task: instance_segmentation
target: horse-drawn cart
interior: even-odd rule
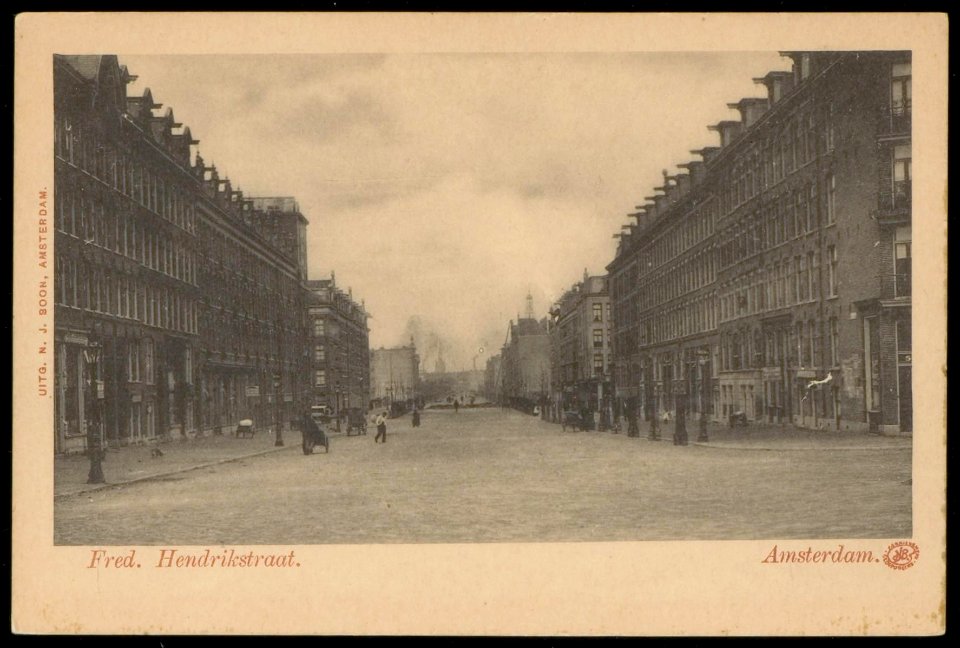
[[[305,455],[313,454],[314,448],[321,445],[324,449],[325,453],[329,453],[329,438],[324,429],[324,426],[329,424],[331,418],[324,412],[320,412],[314,411],[309,414],[304,415],[301,425],[302,443],[302,450]]]
[[[350,436],[354,433],[358,435],[365,435],[367,431],[367,425],[365,413],[359,408],[349,408],[347,411],[347,435]]]
[[[561,420],[563,431],[567,431],[568,428],[572,428],[573,431],[586,431],[588,428],[586,421],[577,411],[564,411]]]

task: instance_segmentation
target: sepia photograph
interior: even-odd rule
[[[48,478],[37,495],[50,517],[30,535],[88,575],[202,574],[220,589],[219,573],[262,572],[279,588],[313,557],[357,550],[498,552],[512,548],[682,547],[688,543],[749,542],[751,568],[824,574],[843,568],[890,578],[937,559],[937,545],[920,539],[931,481],[918,474],[946,433],[920,401],[927,376],[945,357],[914,369],[914,351],[946,315],[913,303],[945,280],[920,273],[913,257],[913,148],[923,171],[941,162],[913,145],[916,127],[939,117],[939,104],[913,103],[914,48],[904,44],[822,47],[788,35],[734,48],[705,39],[671,47],[489,49],[399,48],[265,52],[259,47],[198,51],[93,41],[46,43],[37,64],[49,127],[29,143],[45,160],[41,184],[16,187],[29,203],[30,271],[19,270],[41,340],[30,344],[31,394],[44,414],[29,426],[36,476],[15,482],[15,495]],[[947,227],[934,199],[918,210],[919,229]],[[293,633],[328,631],[329,623]]]

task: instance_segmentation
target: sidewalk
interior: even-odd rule
[[[801,450],[810,451],[883,450],[908,450],[912,448],[912,436],[888,436],[874,435],[862,432],[806,429],[787,424],[779,425],[751,422],[745,427],[732,428],[720,423],[710,423],[707,428],[708,442],[697,441],[699,434],[699,419],[687,420],[687,436],[689,445],[732,450],[789,451]],[[660,425],[660,442],[672,443],[675,421]],[[649,422],[640,422],[640,440],[646,441],[650,428]]]
[[[690,443],[706,447],[742,450],[825,450],[833,451],[852,450],[908,450],[912,448],[912,436],[884,436],[852,431],[838,431],[829,429],[819,430],[796,427],[792,425],[774,425],[759,423],[750,423],[746,427],[734,428],[720,424],[708,425],[709,442],[698,442],[699,428],[698,422],[694,421],[692,425],[688,422],[687,430]],[[673,422],[667,426],[668,438],[672,440]]]
[[[300,450],[301,437],[298,430],[283,432],[284,447],[275,447],[275,434],[270,431],[260,431],[252,438],[236,438],[231,435],[200,437],[182,440],[177,439],[155,444],[109,449],[102,464],[107,484],[86,484],[90,464],[89,459],[85,454],[68,455],[55,457],[54,474],[54,499],[72,496],[140,481],[159,478],[217,464],[287,449]],[[159,449],[162,455],[154,456],[153,449]]]

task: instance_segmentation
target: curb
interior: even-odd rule
[[[286,445],[281,447],[275,447],[253,453],[195,465],[152,475],[140,477],[120,482],[108,483],[93,486],[84,489],[54,494],[54,501],[71,497],[111,489],[162,478],[191,471],[264,455],[285,450],[298,446]]]
[[[721,443],[701,442],[693,442],[689,445],[712,448],[721,450],[748,451],[770,451],[774,452],[785,451],[813,451],[817,452],[844,451],[898,451],[911,450],[913,445],[902,445],[882,447],[856,446],[839,446],[835,447],[813,446],[798,446],[794,447],[786,446],[752,446]]]

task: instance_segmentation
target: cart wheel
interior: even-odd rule
[[[304,437],[302,445],[303,452],[305,455],[309,455],[313,453],[315,443],[313,439],[306,437]]]

